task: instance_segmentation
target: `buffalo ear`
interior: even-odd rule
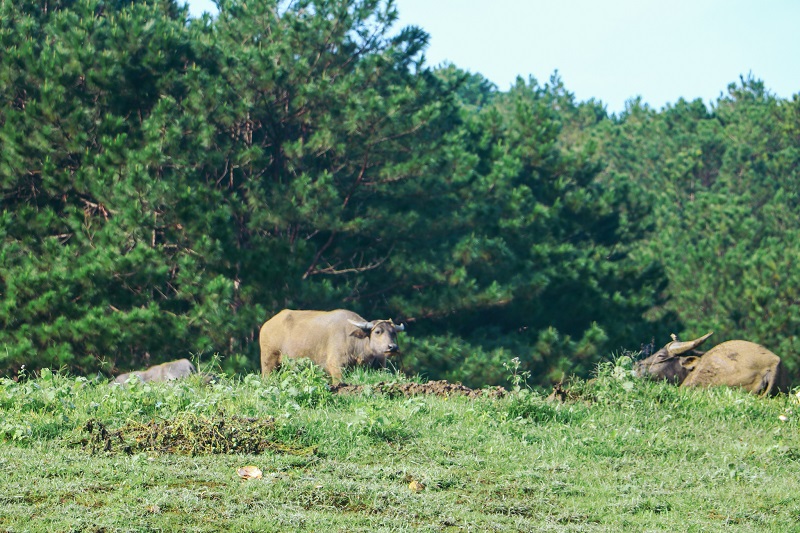
[[[680,360],[681,365],[686,369],[690,371],[694,370],[701,357],[693,356],[689,356],[687,357],[681,357]]]

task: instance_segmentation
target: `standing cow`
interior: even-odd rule
[[[748,341],[738,340],[727,341],[715,346],[703,354],[695,349],[713,334],[709,333],[697,339],[685,342],[678,341],[673,334],[673,340],[651,356],[638,362],[634,369],[637,376],[645,376],[672,381],[686,387],[693,386],[724,386],[740,387],[754,394],[767,395],[774,395],[788,390],[788,375],[779,357],[764,347]]]
[[[354,312],[346,310],[318,311],[285,309],[267,321],[260,330],[261,365],[263,377],[267,375],[279,365],[283,357],[296,358],[308,358],[326,370],[336,383],[341,380],[342,369],[354,365],[365,365],[385,369],[387,356],[398,352],[397,332],[404,331],[404,326],[388,320],[367,321]]]
[[[130,378],[137,378],[144,382],[155,382],[170,381],[184,378],[196,373],[196,367],[186,358],[153,366],[143,371],[136,371],[122,374],[116,377],[113,384],[125,384]]]

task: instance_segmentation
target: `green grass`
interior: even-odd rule
[[[597,380],[572,384],[567,403],[550,402],[525,387],[503,399],[425,396],[390,398],[367,390],[362,395],[334,395],[327,391],[324,375],[306,364],[285,368],[263,382],[259,377],[227,378],[206,387],[199,378],[173,384],[110,387],[104,382],[47,373],[34,379],[0,381],[0,530],[5,531],[770,531],[800,531],[800,441],[797,397],[759,398],[732,389],[686,390],[663,384],[631,380],[624,366],[601,366]],[[164,432],[179,428],[201,437],[207,433],[228,446],[175,448],[173,453],[136,441],[136,428],[157,423]],[[93,446],[87,422],[121,434],[129,445]],[[359,371],[344,378],[366,384],[403,379],[391,374]],[[242,435],[248,431],[268,444],[260,454],[246,453]],[[245,465],[259,466],[263,479],[241,481],[235,470]],[[425,484],[418,493],[408,487],[411,480]],[[221,419],[228,433],[214,429]]]

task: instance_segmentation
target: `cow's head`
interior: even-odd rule
[[[696,348],[711,336],[713,332],[709,333],[697,339],[685,342],[680,341],[672,334],[673,340],[652,355],[636,363],[634,367],[634,373],[640,377],[646,376],[651,378],[672,381],[681,384],[695,366],[702,352],[696,351]]]
[[[405,330],[403,323],[397,324],[390,320],[365,321],[361,322],[348,319],[348,321],[357,328],[353,334],[354,336],[362,338],[368,338],[372,353],[389,355],[398,352],[397,333]]]

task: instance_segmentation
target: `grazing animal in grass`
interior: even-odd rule
[[[679,341],[673,334],[673,340],[651,356],[636,363],[634,370],[636,375],[671,381],[686,387],[697,387],[722,386],[741,387],[752,393],[762,395],[772,395],[788,391],[788,375],[780,357],[758,344],[742,340],[731,340],[715,346],[706,352],[701,352],[696,349],[713,334],[709,333],[697,339],[685,342]]]
[[[283,358],[308,358],[326,370],[335,382],[340,382],[343,368],[358,365],[363,365],[376,368],[385,368],[387,357],[398,352],[397,333],[405,330],[403,324],[396,324],[391,320],[367,321],[354,312],[347,310],[321,311],[284,309],[265,323],[260,330],[261,365],[263,377],[267,375],[277,367]]]
[[[143,371],[136,371],[122,374],[116,377],[113,383],[118,384],[124,384],[130,379],[138,379],[144,382],[157,382],[170,381],[185,378],[197,372],[195,366],[186,358],[153,366]]]

